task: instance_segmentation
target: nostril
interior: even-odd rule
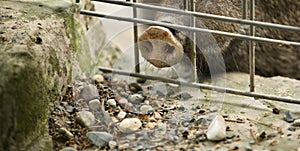
[[[169,44],[166,44],[165,49],[167,53],[173,53],[173,52],[175,49],[175,47]]]

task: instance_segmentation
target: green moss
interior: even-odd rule
[[[9,104],[11,111],[14,115],[14,117],[3,117],[6,118],[13,118],[17,125],[10,125],[13,127],[8,127],[13,135],[17,134],[18,137],[13,138],[15,142],[19,142],[21,144],[16,144],[17,148],[26,146],[33,142],[24,142],[24,140],[33,140],[41,138],[48,132],[43,128],[47,127],[47,109],[46,111],[49,101],[49,96],[53,96],[54,94],[48,91],[50,88],[44,78],[42,78],[43,73],[39,64],[28,54],[15,52],[17,53],[11,53],[7,55],[2,55],[1,73],[5,76],[1,79],[1,83],[5,85],[5,89],[1,90],[4,93],[0,95],[1,102],[5,104]],[[8,138],[6,143],[8,145],[6,149],[9,150],[11,146],[9,138]]]
[[[65,27],[67,30],[69,38],[71,42],[69,46],[72,51],[77,52],[81,42],[79,39],[83,34],[78,32],[76,29],[80,29],[81,28],[79,23],[75,21],[74,16],[72,15],[75,11],[75,6],[72,6],[71,12],[73,13],[68,13],[60,14],[65,20]]]

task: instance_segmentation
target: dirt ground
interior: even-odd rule
[[[194,89],[181,87],[180,91],[175,89],[166,88],[165,92],[160,89],[152,88],[158,82],[145,85],[118,80],[111,75],[102,74],[104,78],[100,81],[96,82],[91,78],[83,79],[75,82],[61,98],[60,103],[53,105],[51,115],[49,121],[50,133],[53,137],[54,145],[54,150],[60,150],[68,146],[78,150],[244,150],[248,151],[253,150],[271,150],[300,151],[300,128],[295,121],[300,118],[300,109],[298,105],[283,103],[228,94],[213,93],[212,91]],[[256,76],[256,92],[298,98],[300,97],[300,81],[281,77],[267,78]],[[99,94],[97,98],[103,105],[101,109],[101,116],[96,116],[96,112],[93,112],[98,122],[89,127],[82,126],[76,117],[83,110],[92,111],[88,101],[84,101],[80,98],[80,94],[84,86],[90,83],[97,87]],[[211,120],[211,116],[216,106],[218,107],[216,111],[225,119],[226,131],[226,138],[219,141],[212,141],[207,139],[207,128]],[[229,73],[227,76],[227,87],[248,90],[248,84],[245,79],[249,78],[247,74],[239,73]],[[113,139],[107,142],[101,147],[94,145],[95,143],[86,136],[86,132],[98,131],[106,132],[112,135]],[[138,118],[142,124],[136,129],[128,133],[123,131],[120,123],[129,118]],[[117,105],[113,106],[108,103],[108,99],[114,99]],[[122,118],[118,117],[120,112],[126,112],[126,116]],[[142,106],[151,107],[145,111]],[[68,131],[62,131],[61,128],[65,128]],[[70,112],[69,106],[74,107]],[[71,136],[66,135],[70,132]],[[124,99],[127,100],[124,104]]]

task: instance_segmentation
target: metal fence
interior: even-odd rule
[[[247,0],[242,0],[242,18],[236,18],[204,13],[194,11],[195,9],[194,0],[183,0],[185,10],[180,10],[172,8],[138,3],[136,3],[136,0],[131,0],[134,2],[130,2],[130,0],[123,1],[107,0],[92,0],[95,1],[124,6],[133,7],[133,18],[124,17],[107,14],[104,13],[86,10],[81,10],[80,12],[81,14],[99,17],[104,17],[107,19],[112,19],[122,21],[133,22],[134,36],[134,43],[138,43],[138,33],[137,24],[149,24],[170,27],[178,29],[192,31],[193,33],[193,41],[197,41],[196,40],[195,32],[201,32],[212,33],[212,34],[230,37],[249,41],[249,59],[250,87],[250,92],[227,88],[220,87],[198,83],[189,83],[176,80],[153,76],[139,74],[140,70],[139,65],[139,50],[138,45],[135,45],[134,50],[135,61],[136,67],[135,69],[136,73],[132,73],[119,70],[111,69],[107,68],[99,67],[99,70],[106,72],[112,72],[118,74],[142,78],[153,80],[157,80],[165,82],[193,87],[215,91],[222,93],[228,93],[245,96],[257,98],[266,99],[283,102],[289,103],[300,104],[300,100],[295,98],[274,96],[272,95],[261,94],[254,92],[255,88],[254,78],[255,72],[255,42],[274,43],[290,45],[296,46],[300,47],[300,42],[289,41],[283,40],[259,37],[255,37],[255,26],[264,27],[288,30],[300,32],[300,27],[269,23],[257,21],[254,21],[255,17],[255,0],[249,0],[249,9]],[[195,28],[195,18],[197,17],[211,19],[228,22],[250,25],[250,35],[245,35],[214,30],[199,28]],[[147,9],[183,15],[188,15],[192,16],[191,26],[186,26],[155,21],[145,19],[137,18],[137,8],[143,9]],[[250,12],[249,20],[247,20],[247,8]],[[194,48],[194,53],[196,53],[196,45]],[[192,60],[192,62],[195,65],[196,60]],[[194,65],[195,75],[197,71]]]

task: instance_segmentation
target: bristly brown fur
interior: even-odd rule
[[[300,47],[276,44],[264,43],[256,42],[256,74],[264,76],[283,76],[300,79]],[[300,1],[290,0],[260,0],[256,2],[256,13],[255,20],[260,21],[296,26],[300,27]],[[248,42],[243,40],[236,39],[213,35],[222,53],[225,63],[226,71],[232,71],[249,72],[249,53],[247,47]],[[232,17],[241,18],[242,8],[241,0],[231,0],[227,1],[217,0],[196,0],[196,11]],[[197,27],[202,27],[215,30],[237,33],[244,34],[248,34],[248,26],[244,25],[207,19],[197,18]],[[295,41],[300,42],[300,33],[298,32],[284,30],[256,27],[256,36]],[[197,53],[197,65],[198,73],[203,74],[209,74],[210,72],[202,53],[199,49],[203,49],[206,51],[214,51],[213,48],[207,47],[210,45],[205,38],[206,35],[202,33],[197,33],[197,44],[198,48]],[[190,24],[186,22],[187,16],[158,12],[155,19],[159,21],[165,21],[176,24],[185,25]],[[183,9],[183,0],[161,0],[159,5]],[[179,40],[181,40],[184,47],[185,53],[190,53],[190,42],[187,38],[182,41],[182,35],[178,34]],[[152,3],[157,1],[143,0]],[[188,34],[183,31],[182,30],[183,35]]]

